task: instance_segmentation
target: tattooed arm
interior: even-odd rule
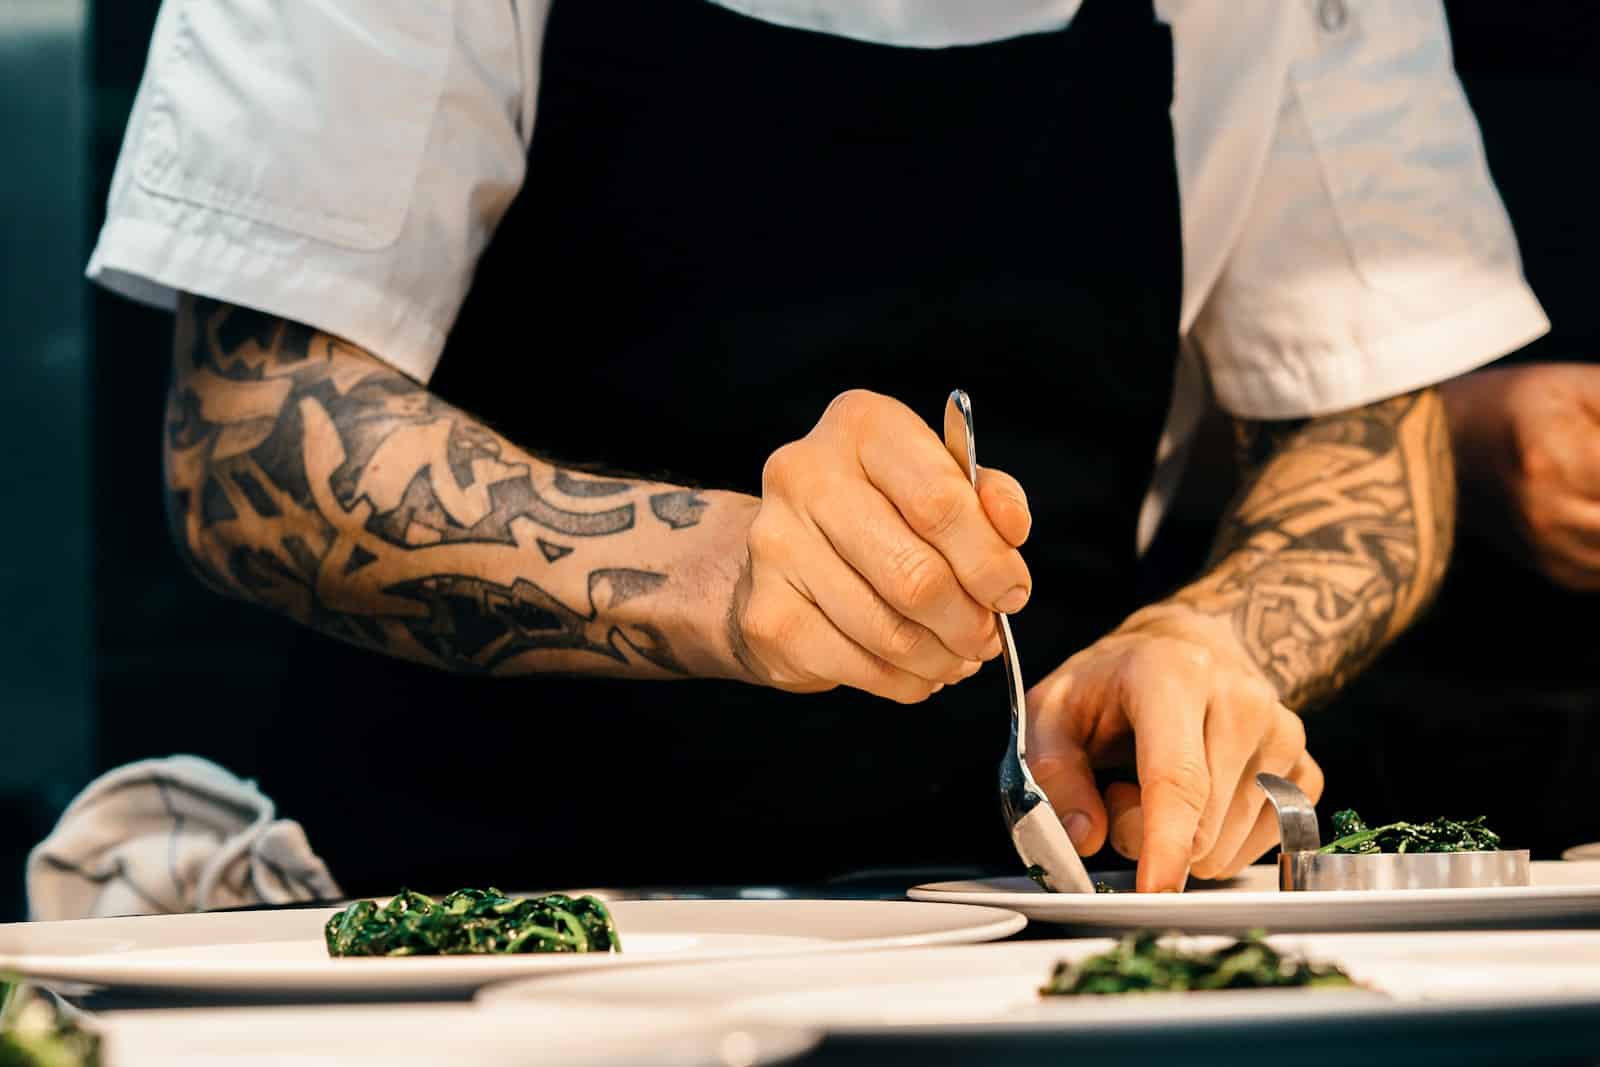
[[[1344,413],[1287,423],[1235,422],[1243,485],[1221,528],[1206,576],[1178,594],[1178,601],[1203,614],[1226,619],[1240,643],[1289,706],[1299,708],[1328,699],[1418,617],[1439,587],[1451,552],[1456,510],[1456,488],[1447,420],[1439,395],[1430,389]]]
[[[768,461],[761,498],[577,473],[540,460],[349,342],[252,310],[186,297],[180,303],[164,449],[173,536],[201,578],[218,591],[260,604],[352,644],[447,669],[503,674],[548,671],[731,677],[801,692],[850,685],[900,701],[921,700],[941,684],[959,682],[997,651],[990,605],[1016,605],[1028,575],[1015,548],[1026,532],[1026,506],[1014,481],[986,471],[982,504],[931,430],[895,400],[863,393],[842,394],[807,438],[782,447]]]
[[[1137,612],[1111,634],[1074,656],[1031,691],[1031,766],[1081,851],[1093,852],[1108,838],[1123,854],[1140,859],[1140,889],[1180,889],[1191,870],[1202,877],[1230,877],[1276,842],[1276,822],[1253,778],[1259,770],[1288,776],[1315,801],[1323,785],[1322,773],[1305,749],[1305,732],[1295,710],[1330,697],[1418,615],[1440,584],[1453,541],[1455,489],[1448,429],[1438,394],[1427,390],[1350,411],[1289,423],[1240,423],[1237,434],[1247,477],[1226,516],[1205,574],[1169,598]],[[1139,780],[1098,790],[1092,769],[1131,760]]]
[[[175,539],[200,577],[216,590],[267,606],[346,642],[439,667],[472,672],[582,671],[647,675],[732,673],[715,588],[731,589],[753,501],[736,495],[576,474],[536,458],[354,346],[322,333],[247,309],[187,297],[180,306],[165,442],[169,508]]]

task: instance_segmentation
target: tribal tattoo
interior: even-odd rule
[[[1219,534],[1206,576],[1177,595],[1182,602],[1205,613],[1228,618],[1247,651],[1292,708],[1315,704],[1332,695],[1421,613],[1441,583],[1451,550],[1455,517],[1455,480],[1444,407],[1434,390],[1426,390],[1351,411],[1288,423],[1237,422],[1236,437],[1245,479]]]
[[[268,606],[347,642],[443,668],[493,674],[549,669],[642,667],[684,673],[662,629],[633,613],[623,622],[616,610],[669,584],[660,570],[618,566],[617,560],[650,558],[617,540],[693,528],[711,503],[691,490],[581,474],[544,464],[355,346],[291,322],[243,308],[187,297],[180,310],[165,441],[169,512],[175,538],[198,575],[215,590]]]

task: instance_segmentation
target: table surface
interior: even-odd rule
[[[1514,1023],[1474,1020],[1447,1034],[1409,1032],[1403,1021],[1323,1033],[1252,1020],[1249,1043],[1239,1041],[1238,1033],[1223,1025],[1200,1037],[1191,1034],[1180,1041],[1143,1035],[1063,1034],[1006,1037],[892,1036],[865,1038],[827,1037],[815,1050],[791,1062],[798,1067],[864,1067],[868,1065],[1003,1065],[1010,1067],[1075,1063],[1248,1064],[1301,1067],[1324,1064],[1406,1064],[1547,1063],[1600,1065],[1600,1012],[1554,1007],[1543,1017]],[[618,895],[645,898],[668,896],[722,899],[786,897],[805,898],[903,899],[903,877],[895,888],[866,881],[847,885],[707,887],[687,889],[613,890]],[[106,991],[67,999],[88,1013],[205,1006],[225,1012],[227,1005],[177,996]],[[1046,940],[1063,936],[1061,928],[1036,921],[1006,941]]]

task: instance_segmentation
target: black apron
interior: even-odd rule
[[[1087,0],[1068,28],[974,46],[913,50],[770,25],[699,0],[555,0],[545,36],[537,120],[525,186],[484,257],[433,388],[541,455],[702,486],[757,492],[764,458],[810,429],[834,395],[857,386],[897,396],[937,425],[949,389],[972,393],[985,463],[1011,470],[1031,495],[1033,599],[1015,627],[1030,682],[1106,630],[1134,606],[1135,523],[1170,396],[1182,271],[1170,108],[1171,37],[1146,2]],[[802,697],[729,682],[644,683],[576,678],[465,679],[323,646],[300,662],[305,691],[328,695],[275,723],[283,780],[264,780],[352,892],[423,886],[810,879],[865,866],[1014,863],[999,814],[995,771],[1008,722],[999,666],[910,708],[844,690]]]

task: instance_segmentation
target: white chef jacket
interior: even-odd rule
[[[1156,0],[1174,39],[1174,124],[1184,257],[1179,376],[1139,539],[1146,544],[1180,469],[1183,446],[1210,395],[1230,414],[1270,420],[1346,409],[1451,378],[1530,342],[1549,325],[1522,276],[1515,238],[1487,168],[1476,123],[1455,74],[1441,0]],[[521,184],[535,121],[541,45],[550,0],[165,0],[111,187],[107,218],[87,270],[91,279],[136,299],[171,308],[178,289],[252,307],[346,337],[424,383],[434,370],[480,255]],[[1068,25],[1083,0],[717,0],[742,14],[793,27],[907,47],[929,48],[983,42]],[[1085,145],[1084,166],[1117,166]]]

